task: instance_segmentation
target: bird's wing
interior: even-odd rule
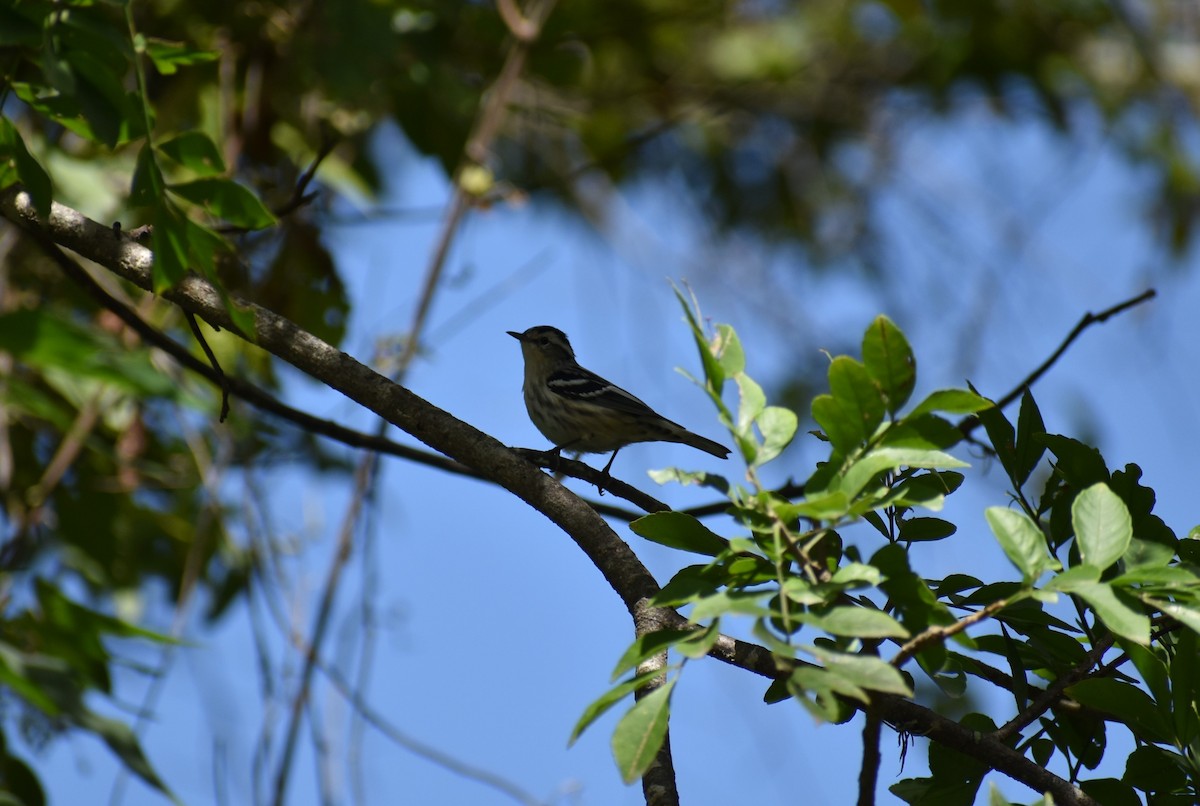
[[[581,367],[559,369],[551,373],[547,380],[547,385],[551,391],[565,398],[582,402],[586,402],[635,415],[665,419],[651,409],[647,404],[621,388],[597,375]]]

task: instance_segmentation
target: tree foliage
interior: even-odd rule
[[[27,734],[80,730],[99,736],[129,769],[169,796],[126,722],[101,715],[92,701],[112,695],[113,638],[171,643],[118,610],[123,595],[155,588],[179,602],[202,590],[215,620],[241,600],[266,552],[231,538],[239,515],[217,503],[205,427],[217,393],[193,383],[127,312],[161,334],[197,334],[226,393],[254,398],[277,383],[273,363],[252,342],[296,363],[284,340],[338,346],[350,308],[337,263],[321,236],[330,216],[382,191],[392,177],[370,143],[389,124],[456,181],[463,205],[497,205],[525,194],[594,217],[606,186],[681,177],[715,228],[801,244],[816,258],[870,257],[876,224],[871,195],[888,171],[898,121],[951,112],[964,98],[986,97],[1001,114],[1046,121],[1065,135],[1096,118],[1155,181],[1153,219],[1179,251],[1191,244],[1198,171],[1184,144],[1194,123],[1175,101],[1198,88],[1161,39],[1197,47],[1185,8],[1165,2],[1137,8],[1096,0],[941,2],[820,0],[798,5],[628,0],[519,8],[470,2],[174,3],[0,1],[0,181],[5,294],[0,299],[0,373],[5,419],[0,464],[5,532],[0,681],[21,712],[0,731],[0,779],[19,803],[45,802],[37,774],[10,741],[14,723]],[[860,357],[836,356],[809,413],[829,453],[799,489],[768,490],[757,475],[789,445],[806,417],[768,402],[733,326],[707,333],[685,300],[703,371],[699,378],[746,467],[746,482],[669,470],[659,480],[702,484],[725,494],[734,524],[725,535],[688,513],[653,511],[629,526],[640,537],[702,558],[659,588],[650,575],[603,568],[632,612],[647,598],[658,624],[639,633],[617,667],[618,685],[587,710],[576,731],[638,692],[612,739],[621,775],[633,781],[662,759],[672,694],[689,662],[711,655],[769,678],[768,701],[795,700],[817,718],[841,724],[855,714],[931,740],[930,775],[893,785],[907,803],[970,803],[990,769],[1066,799],[1074,782],[1096,803],[1193,802],[1197,796],[1196,634],[1200,624],[1195,539],[1177,537],[1156,515],[1136,464],[1113,470],[1093,447],[1048,431],[1028,390],[1015,417],[973,389],[941,389],[913,403],[917,362],[902,331],[882,316],[865,332]],[[403,414],[362,387],[352,396],[476,473],[536,504],[582,544],[603,532],[578,501],[551,503],[549,481],[497,446],[464,446],[446,434],[466,425]],[[313,433],[335,434],[329,423],[293,428],[238,407],[227,425],[223,468],[298,463],[321,472],[346,469]],[[1014,568],[1004,582],[973,568],[934,580],[915,567],[911,546],[981,532],[985,523]],[[936,517],[946,499],[970,481],[963,443],[994,455],[1011,483],[1010,496],[964,524]],[[987,686],[1013,699],[1009,721],[998,726],[981,713],[939,722],[930,691],[961,698]],[[1122,778],[1088,778],[1107,753],[1107,730],[1127,732],[1135,741]],[[81,224],[74,235],[61,225],[72,208],[116,225],[107,244]],[[68,246],[110,271],[88,284],[55,244]],[[197,316],[247,338],[216,339],[189,318]],[[723,631],[732,627],[762,651],[753,662]]]

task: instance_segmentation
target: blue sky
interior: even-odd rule
[[[700,434],[723,439],[710,403],[673,368],[697,369],[697,358],[667,279],[691,282],[707,317],[734,325],[747,348],[750,373],[771,391],[793,366],[858,343],[872,317],[886,312],[906,331],[920,361],[918,394],[970,380],[985,394],[1000,396],[1049,354],[1085,311],[1102,309],[1155,285],[1158,300],[1086,333],[1035,391],[1049,430],[1094,438],[1112,469],[1136,461],[1159,494],[1159,514],[1181,535],[1198,522],[1193,493],[1198,352],[1193,323],[1198,281],[1190,266],[1173,268],[1150,236],[1138,206],[1146,185],[1096,134],[1068,143],[969,105],[951,122],[918,122],[899,133],[896,179],[881,190],[876,211],[887,230],[887,277],[873,279],[804,272],[794,251],[712,238],[677,181],[626,190],[602,234],[537,204],[472,213],[459,237],[426,334],[435,336],[406,382],[417,394],[511,445],[545,446],[523,411],[519,350],[504,331],[551,323],[569,333],[581,361]],[[361,637],[359,590],[372,585],[376,630],[368,693],[372,706],[410,736],[505,778],[550,804],[641,804],[640,788],[621,785],[607,747],[617,713],[598,721],[572,749],[565,742],[582,709],[609,686],[609,674],[632,634],[621,603],[567,537],[525,504],[490,486],[388,458],[370,521],[369,551],[353,558],[325,655],[351,666]],[[818,726],[795,704],[762,705],[763,681],[708,660],[689,663],[674,699],[672,737],[681,794],[688,804],[854,802],[861,725]],[[192,617],[191,645],[178,651],[145,742],[154,764],[186,803],[217,802],[219,777],[231,804],[247,802],[255,743],[264,720],[280,722],[281,704],[264,707],[249,624],[242,607],[210,633]],[[405,331],[437,226],[437,218],[418,216],[327,230],[355,306],[345,351],[369,361],[378,339]],[[306,633],[350,485],[283,469],[264,476],[277,536],[294,546],[285,609]],[[988,579],[1016,578],[982,520],[984,507],[1005,503],[1003,475],[981,458],[964,455],[974,465],[967,485],[946,509],[959,534],[913,551],[927,577],[960,571]],[[512,800],[406,752],[367,727],[360,759],[366,803],[503,804]],[[37,761],[55,804],[108,800],[116,766],[104,747],[79,737],[51,745]],[[739,467],[682,446],[653,444],[623,449],[612,472],[679,506],[708,502],[711,494],[691,488],[655,489],[645,470],[673,465],[741,476]],[[444,180],[391,132],[376,143],[382,158],[397,167],[386,207],[429,208],[448,198]],[[344,398],[285,372],[288,402],[368,431],[373,419]],[[766,477],[772,483],[805,478],[823,451],[803,410],[801,434]],[[338,770],[346,770],[348,706],[322,683],[317,703]],[[922,774],[925,748],[918,740],[901,775],[894,732],[884,731],[881,793],[899,777]],[[616,525],[661,582],[691,560],[641,540]],[[289,790],[292,804],[320,803],[308,734]],[[122,702],[138,702],[144,685],[132,672],[117,678]],[[136,781],[126,784],[121,804],[163,802]],[[1033,801],[1033,792],[996,777],[1013,800]],[[356,783],[338,772],[338,802],[349,802]],[[1008,705],[988,698],[977,705],[1002,720]],[[848,534],[871,553],[879,542],[861,531]],[[730,523],[714,518],[711,527],[732,534]],[[281,636],[269,626],[277,659]]]

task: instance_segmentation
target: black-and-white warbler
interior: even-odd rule
[[[528,414],[539,431],[555,445],[555,449],[591,453],[613,452],[603,472],[607,474],[620,448],[635,442],[663,441],[685,444],[724,459],[731,451],[720,444],[691,432],[658,414],[642,401],[623,389],[580,366],[565,334],[552,326],[535,326],[521,333],[508,331],[521,345],[525,368],[523,391]]]

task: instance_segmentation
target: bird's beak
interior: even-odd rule
[[[506,331],[506,333],[519,341],[524,342],[524,337],[522,333],[511,331]]]

